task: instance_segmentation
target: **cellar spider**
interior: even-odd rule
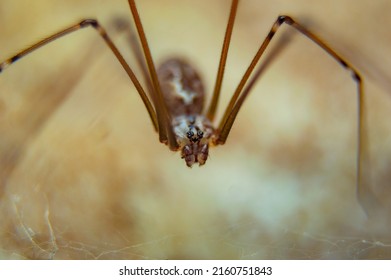
[[[357,84],[358,118],[357,178],[357,192],[360,203],[366,205],[362,181],[362,161],[361,157],[363,131],[362,127],[363,117],[363,86],[361,77],[356,69],[316,35],[290,16],[284,15],[278,16],[241,79],[218,125],[214,125],[229,48],[239,0],[232,0],[229,16],[219,62],[218,70],[211,101],[206,111],[204,105],[205,93],[200,77],[190,64],[181,59],[173,58],[166,61],[156,69],[141,20],[134,0],[128,0],[140,43],[142,52],[136,52],[148,90],[144,89],[132,69],[123,57],[105,30],[96,19],[85,19],[40,41],[11,57],[0,64],[0,73],[13,63],[41,47],[61,37],[87,27],[93,27],[105,42],[122,66],[133,83],[146,108],[154,128],[158,133],[160,142],[164,143],[173,151],[181,151],[181,156],[189,167],[195,164],[204,165],[208,157],[209,151],[209,146],[223,145],[226,141],[240,109],[260,75],[255,75],[250,78],[261,57],[276,33],[283,24],[289,25],[320,47],[333,58],[343,67],[350,72],[353,80]]]

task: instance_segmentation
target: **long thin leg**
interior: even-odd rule
[[[227,107],[223,117],[219,125],[219,136],[217,140],[217,144],[224,144],[228,136],[237,115],[246,95],[240,99],[238,99],[243,90],[244,87],[260,59],[265,50],[279,28],[284,23],[289,24],[314,42],[322,48],[345,68],[352,73],[352,77],[357,84],[359,103],[359,112],[361,112],[361,105],[360,98],[363,93],[361,77],[357,71],[333,50],[315,35],[290,17],[288,16],[279,16],[273,25],[269,33],[261,45],[242,78],[233,95]]]
[[[125,31],[128,35],[131,48],[143,76],[145,83],[147,87],[147,92],[150,92],[149,97],[152,101],[152,102],[156,107],[156,100],[153,100],[156,96],[148,70],[147,66],[145,62],[142,50],[137,39],[137,35],[132,27],[128,24],[129,23],[121,18],[117,18],[114,23],[117,29],[122,32]]]
[[[235,119],[239,111],[245,100],[255,84],[264,72],[268,66],[272,63],[273,59],[280,53],[287,43],[289,43],[290,37],[285,37],[280,40],[279,44],[268,54],[268,55],[260,67],[259,67],[242,92],[231,112],[228,118],[228,122],[227,127],[229,124],[228,130],[223,130],[229,133]],[[225,142],[221,142],[221,133],[217,141],[220,144],[224,144]],[[228,135],[226,135],[224,139],[225,140],[227,139]]]
[[[151,103],[141,85],[130,67],[126,62],[119,51],[111,40],[106,32],[100,24],[96,20],[92,19],[85,19],[79,23],[74,25],[59,32],[41,41],[24,50],[10,58],[0,64],[0,73],[4,70],[10,65],[14,63],[23,57],[43,46],[59,38],[86,27],[90,26],[97,30],[99,34],[103,39],[116,57],[132,81],[142,100],[147,109],[148,112],[154,127],[157,132],[158,126],[156,114]]]
[[[207,114],[208,119],[213,122],[216,112],[220,94],[224,74],[225,66],[228,54],[231,38],[232,33],[238,5],[239,0],[233,0],[231,6],[229,18],[226,30],[222,49],[221,54],[214,90],[212,98]]]
[[[157,116],[159,131],[159,140],[166,144],[168,140],[168,145],[170,149],[176,151],[179,147],[175,135],[171,126],[171,122],[160,87],[156,71],[148,43],[145,34],[138,12],[136,5],[134,0],[128,0],[129,4],[141,43],[152,81],[153,86],[156,93],[157,94],[155,107]]]
[[[280,26],[285,23],[293,27],[311,40],[323,49],[341,65],[350,72],[353,79],[357,86],[358,118],[358,136],[357,159],[357,180],[356,184],[358,200],[368,215],[371,216],[371,213],[377,213],[381,207],[378,203],[376,196],[371,192],[369,180],[363,176],[363,170],[364,162],[363,151],[367,152],[366,134],[365,127],[365,120],[363,101],[364,101],[363,84],[361,77],[357,70],[325,43],[314,34],[289,16],[282,15],[277,18],[265,40],[263,42],[244,75],[233,95],[222,119],[219,126],[219,135],[216,144],[224,144],[229,134],[233,124],[240,109],[252,86],[259,77],[257,74],[249,83],[249,85],[243,92],[243,88],[265,50],[274,36]]]
[[[366,105],[363,93],[359,97],[359,101],[361,105],[359,108],[359,116],[358,133],[359,141],[358,146],[357,169],[357,183],[356,194],[359,202],[364,209],[367,215],[370,219],[374,218],[378,219],[384,216],[384,206],[375,195],[372,190],[371,163],[371,159],[369,154],[368,129],[367,119],[366,112]],[[389,223],[389,220],[384,222]]]

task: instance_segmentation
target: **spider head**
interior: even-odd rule
[[[195,163],[198,162],[200,166],[205,164],[208,156],[209,146],[207,139],[203,139],[204,137],[204,132],[197,127],[190,126],[186,134],[188,140],[186,144],[182,147],[182,153],[181,157],[185,159],[186,165],[190,167]]]
[[[178,143],[180,144],[181,150],[181,157],[185,160],[187,167],[192,167],[193,164],[197,163],[201,166],[205,163],[208,157],[209,147],[209,143],[210,139],[213,134],[213,129],[211,125],[207,119],[203,116],[199,115],[191,116],[182,115],[175,118],[173,124],[174,130],[176,134]]]

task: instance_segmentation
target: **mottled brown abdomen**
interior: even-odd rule
[[[193,67],[183,60],[175,58],[174,59],[170,59],[164,62],[157,70],[159,81],[168,110],[172,116],[185,115],[191,115],[200,114],[202,111],[204,103],[204,88],[200,77]]]

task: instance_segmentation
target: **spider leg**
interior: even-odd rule
[[[219,134],[215,144],[225,144],[233,124],[240,109],[251,88],[260,75],[256,75],[251,79],[247,88],[243,89],[265,50],[279,28],[283,23],[288,24],[307,37],[319,46],[338,62],[343,67],[348,70],[357,86],[358,118],[357,172],[357,176],[356,187],[358,200],[368,215],[372,217],[373,213],[377,213],[380,208],[379,203],[375,196],[371,191],[370,184],[369,171],[365,172],[369,167],[369,159],[366,153],[368,148],[367,144],[366,125],[365,120],[363,83],[360,75],[357,70],[325,43],[317,36],[291,17],[282,15],[277,18],[267,36],[261,45],[242,78],[233,95],[226,109],[218,128]]]
[[[209,120],[213,122],[216,113],[218,101],[219,99],[224,72],[230,44],[231,38],[232,33],[238,5],[239,0],[233,0],[231,6],[229,18],[227,25],[221,53],[219,65],[214,90],[209,108],[207,112],[207,116]]]
[[[147,92],[150,92],[149,97],[152,101],[152,102],[156,107],[156,100],[154,100],[156,96],[148,70],[147,66],[145,62],[141,47],[137,39],[137,35],[135,31],[131,25],[125,20],[121,18],[118,18],[114,20],[115,27],[121,32],[125,31],[127,33],[129,42],[133,53],[136,59],[138,65],[141,70],[145,83],[147,87]]]
[[[359,110],[359,114],[361,117],[363,93],[362,81],[358,72],[345,60],[315,35],[290,17],[288,16],[279,16],[273,25],[269,33],[261,45],[242,78],[233,95],[226,109],[223,117],[219,125],[220,134],[217,143],[220,144],[224,144],[229,134],[231,128],[238,112],[244,100],[239,101],[239,96],[243,93],[243,89],[264,52],[277,31],[282,24],[285,23],[290,25],[306,36],[326,51],[330,55],[340,63],[341,65],[352,73],[352,77],[357,84]]]
[[[171,118],[168,112],[159,83],[156,70],[149,47],[144,30],[142,25],[138,11],[134,0],[128,0],[129,4],[140,40],[151,79],[154,90],[151,94],[156,93],[157,96],[151,99],[156,100],[155,108],[156,112],[158,125],[159,137],[160,142],[168,144],[169,148],[174,151],[178,150],[179,146],[177,142],[176,137],[172,128],[171,123]]]
[[[59,38],[67,35],[71,33],[79,30],[83,28],[91,26],[96,30],[106,43],[122,66],[132,81],[142,100],[147,109],[149,115],[156,131],[158,129],[158,125],[155,111],[154,111],[153,107],[146,94],[135,75],[130,67],[126,62],[121,54],[102,26],[98,22],[97,20],[91,19],[86,19],[70,27],[60,31],[36,43],[30,47],[22,51],[1,63],[0,64],[0,73],[4,70],[9,66],[25,56],[45,45],[50,43]]]

